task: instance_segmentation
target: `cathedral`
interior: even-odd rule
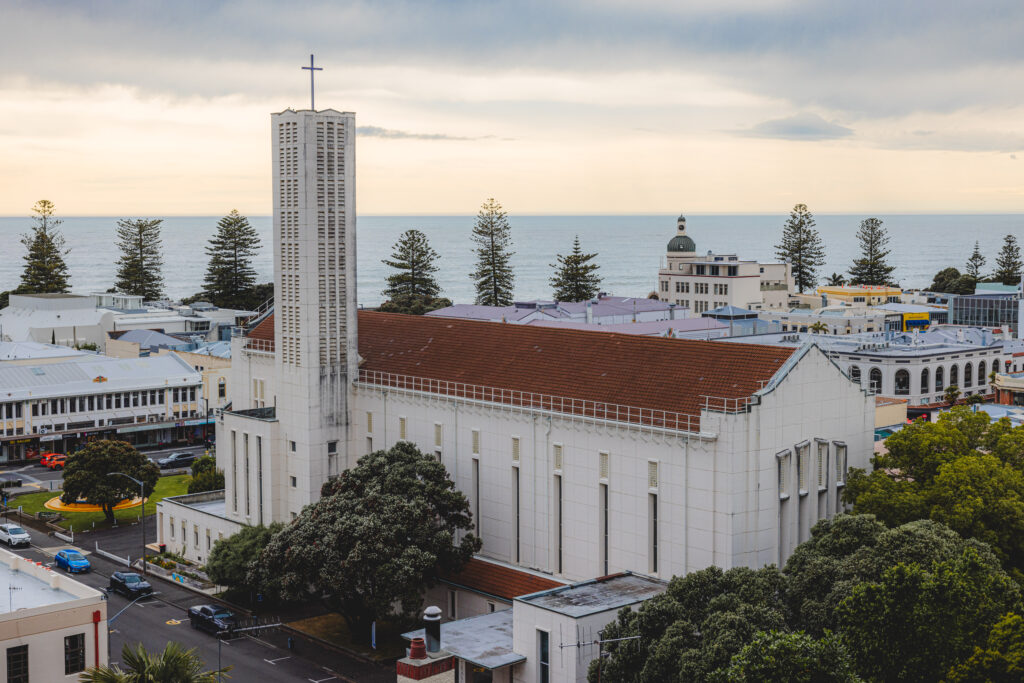
[[[715,565],[725,568],[783,563],[817,520],[840,512],[842,487],[849,467],[866,467],[872,452],[874,401],[813,343],[798,349],[665,338],[359,311],[356,302],[355,114],[326,110],[284,111],[271,116],[273,160],[274,308],[232,339],[232,404],[217,420],[217,460],[226,477],[225,491],[167,499],[159,511],[160,540],[171,549],[203,562],[214,542],[244,525],[288,521],[317,499],[323,482],[354,465],[362,455],[407,440],[440,460],[469,501],[483,547],[477,562],[507,574],[564,585],[627,572],[657,581]],[[536,681],[527,666],[508,664],[506,680]],[[470,617],[453,594],[447,618]]]

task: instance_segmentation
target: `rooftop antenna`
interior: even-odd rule
[[[311,91],[310,89],[311,101],[311,110],[315,111],[314,88],[314,79],[315,71],[324,70],[320,67],[314,67],[314,55],[310,54],[310,66],[301,67],[301,69],[310,71],[310,83]]]

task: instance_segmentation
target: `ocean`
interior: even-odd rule
[[[557,253],[568,253],[577,234],[585,251],[597,253],[603,291],[622,296],[645,296],[656,288],[657,271],[676,228],[676,215],[519,216],[511,215],[516,299],[551,298],[550,278]],[[977,239],[991,269],[1004,236],[1010,233],[1024,239],[1024,214],[997,215],[899,214],[879,216],[890,234],[891,262],[896,265],[895,277],[903,287],[927,287],[936,271],[950,265],[962,269]],[[373,216],[358,217],[357,301],[366,306],[379,305],[388,270],[382,263],[403,231],[414,228],[424,232],[440,256],[437,278],[447,297],[458,303],[472,303],[474,292],[469,275],[474,264],[470,234],[476,216]],[[694,239],[699,252],[734,253],[745,259],[772,260],[787,215],[693,215],[687,215],[688,234]],[[67,258],[74,293],[104,291],[113,285],[117,255],[114,217],[66,217],[61,227],[71,251]],[[164,270],[167,296],[178,298],[200,291],[207,260],[204,249],[220,217],[165,217],[163,224]],[[828,256],[821,276],[846,271],[859,250],[855,234],[864,215],[824,214],[815,216]],[[18,285],[24,251],[17,238],[32,225],[28,217],[0,217],[0,292]],[[251,216],[250,221],[262,235],[263,247],[254,264],[261,282],[273,279],[270,216]]]

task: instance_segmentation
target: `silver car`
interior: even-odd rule
[[[7,524],[0,524],[0,541],[7,543],[7,545],[12,547],[22,545],[27,546],[31,545],[31,538],[29,534],[18,525],[9,523]]]

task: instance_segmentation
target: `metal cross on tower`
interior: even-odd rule
[[[310,66],[300,68],[304,70],[310,70],[311,106],[311,110],[315,111],[314,88],[314,72],[317,71],[324,70],[320,67],[314,67],[314,55],[310,54]]]

